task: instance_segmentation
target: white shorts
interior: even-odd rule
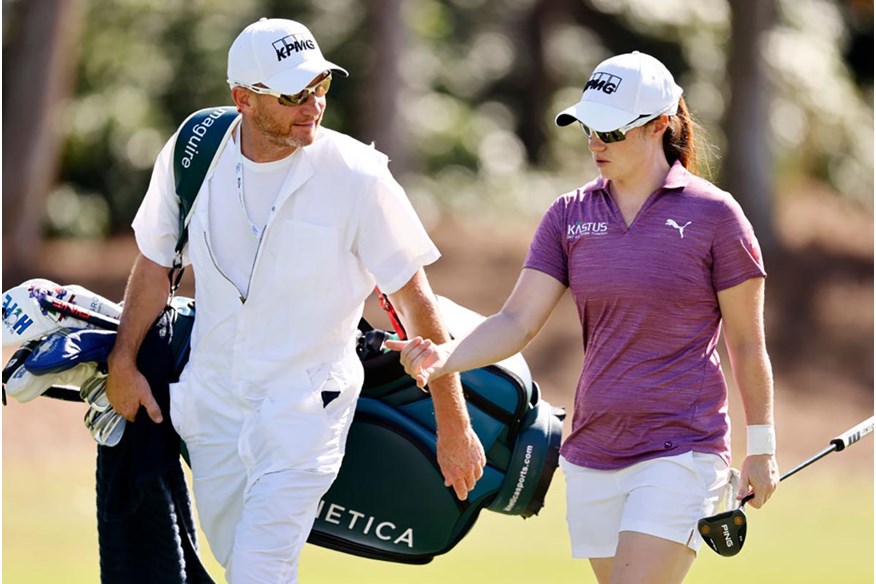
[[[723,494],[730,476],[728,464],[718,455],[694,452],[688,452],[683,454],[649,460],[618,470],[596,470],[574,465],[561,456],[560,464],[565,476],[567,495],[567,518],[573,558],[606,558],[615,556],[620,531],[630,531],[644,533],[686,545],[696,553],[703,542],[695,527],[700,518],[712,515]]]

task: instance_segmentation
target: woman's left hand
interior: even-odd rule
[[[742,465],[740,473],[740,488],[737,499],[741,500],[749,494],[754,493],[754,497],[747,503],[755,508],[760,508],[774,494],[779,482],[779,473],[775,455],[764,454],[747,456]]]

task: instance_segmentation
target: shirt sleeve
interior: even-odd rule
[[[365,267],[373,276],[382,292],[390,294],[402,288],[421,267],[432,263],[440,257],[440,253],[430,238],[402,188],[392,176],[386,166],[382,171],[372,178],[367,192],[363,194],[354,243],[354,251]]]
[[[555,201],[543,217],[534,235],[526,258],[523,267],[538,270],[551,276],[567,287],[569,286],[568,257],[564,239],[563,220],[565,208],[565,198],[560,198]]]
[[[737,203],[731,200],[722,210],[722,214],[712,243],[712,278],[714,289],[720,291],[733,287],[749,279],[766,275],[759,244],[750,223]]]
[[[132,224],[139,250],[144,256],[162,266],[171,267],[175,256],[175,249],[179,235],[179,200],[174,188],[171,156],[176,138],[175,133],[159,153],[154,166],[149,186]],[[183,251],[183,264],[190,264],[186,247]]]

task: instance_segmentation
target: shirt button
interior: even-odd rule
[[[673,443],[670,441],[665,441],[664,443],[664,447],[665,449],[669,449],[673,447]]]

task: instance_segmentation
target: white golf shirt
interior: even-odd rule
[[[266,397],[277,397],[300,406],[301,420],[294,420],[296,449],[282,460],[253,461],[255,475],[282,467],[306,465],[325,454],[325,435],[306,420],[323,407],[318,392],[339,362],[353,376],[341,385],[361,385],[361,370],[353,342],[365,300],[377,282],[382,291],[390,294],[405,285],[418,269],[440,257],[402,189],[389,172],[387,156],[345,135],[322,128],[313,144],[300,149],[270,212],[253,261],[250,243],[255,239],[239,203],[235,170],[240,150],[231,139],[199,193],[191,223],[185,261],[191,261],[195,274],[197,315],[193,331],[191,357],[178,386],[171,389],[173,423],[184,439],[194,438],[213,421],[185,403],[204,386],[227,399],[231,408],[256,409]],[[162,266],[171,266],[178,233],[178,199],[174,192],[171,159],[174,135],[158,156],[150,185],[133,224],[141,254]],[[249,290],[236,286],[214,251],[221,239],[226,253],[239,242],[240,257],[227,260],[248,263]],[[227,222],[217,229],[210,221],[220,212],[239,217],[239,229]],[[337,468],[341,456],[329,455],[319,462],[322,469]]]

